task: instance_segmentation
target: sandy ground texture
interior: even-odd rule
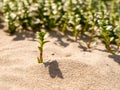
[[[104,46],[100,44],[93,48],[91,52],[85,50],[86,48],[81,46],[77,43],[73,42],[73,39],[70,39],[70,35],[65,37],[63,36],[53,32],[48,34],[46,39],[50,41],[50,42],[45,45],[44,50],[44,63],[42,64],[38,64],[37,61],[37,57],[39,54],[38,47],[37,49],[38,44],[39,43],[34,40],[36,39],[34,34],[29,32],[19,32],[12,36],[9,36],[7,33],[0,29],[0,90],[120,90],[120,56],[118,55],[113,55],[106,52]]]

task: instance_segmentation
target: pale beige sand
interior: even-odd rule
[[[56,39],[57,34],[53,33],[49,35],[48,34],[47,40],[51,41],[45,45],[44,50],[44,64],[38,64],[37,61],[37,57],[39,54],[38,47],[37,49],[38,44],[35,40],[35,36],[31,33],[26,32],[12,36],[6,35],[8,34],[2,31],[4,30],[0,30],[0,90],[120,90],[120,56],[118,55],[112,55],[104,51],[104,47],[103,45],[99,43],[100,44],[91,51],[93,52],[84,51],[81,47],[80,48],[78,43],[73,42],[62,36],[58,36]]]

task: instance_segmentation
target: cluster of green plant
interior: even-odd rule
[[[8,24],[8,31],[11,35],[12,34],[17,30],[22,29],[20,28],[25,29],[25,30],[30,28],[34,30],[39,30],[43,29],[50,30],[56,29],[59,30],[64,33],[68,33],[66,32],[69,31],[74,34],[72,35],[75,37],[75,41],[79,40],[78,39],[78,37],[85,37],[89,39],[89,41],[85,41],[88,48],[92,47],[91,46],[91,43],[97,38],[101,39],[105,45],[105,46],[108,51],[109,52],[113,53],[114,52],[112,48],[111,49],[111,45],[115,45],[119,48],[116,49],[119,49],[120,43],[120,0],[3,0],[3,8],[2,12],[4,13],[5,19],[5,20]]]
[[[36,17],[35,19],[35,12],[37,11],[37,7],[34,5],[34,7],[32,7],[33,4],[35,4],[35,0],[3,0],[3,4],[2,11],[5,17],[5,21],[7,22],[8,27],[8,31],[10,34],[14,34],[16,30],[22,29],[26,29],[26,30],[30,28],[33,28],[35,24],[36,25],[38,22]]]

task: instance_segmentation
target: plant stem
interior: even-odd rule
[[[119,46],[118,44],[117,49],[119,51],[120,44]]]
[[[43,62],[43,52],[40,52],[40,62]]]
[[[91,34],[89,42],[87,46],[89,47],[87,48],[91,48],[91,44],[94,38],[94,28],[92,28]]]
[[[112,53],[112,52],[111,48],[109,44],[106,44],[106,49],[107,47],[108,52]]]

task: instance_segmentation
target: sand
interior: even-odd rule
[[[42,64],[38,64],[37,61],[37,56],[39,56],[39,52],[37,46],[38,46],[38,42],[36,40],[35,34],[34,34],[30,32],[17,32],[14,36],[10,36],[5,32],[1,29],[0,30],[0,90],[120,90],[120,56],[118,55],[113,55],[105,51],[104,45],[100,43],[96,46],[90,51],[85,51],[85,47],[81,47],[78,40],[78,42],[73,42],[73,38],[69,36],[64,37],[64,35],[58,35],[60,34],[54,32],[52,33],[48,33],[46,40],[47,40],[51,41],[49,43],[45,44],[44,51],[44,63]]]

